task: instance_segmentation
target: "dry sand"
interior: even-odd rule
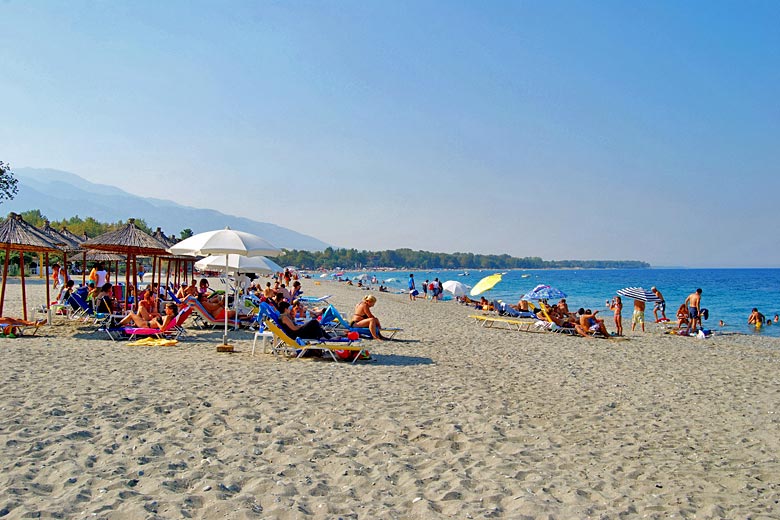
[[[474,311],[453,303],[409,302],[407,295],[379,294],[375,312],[387,326],[402,326],[404,342],[372,343],[373,362],[352,365],[310,360],[284,360],[268,354],[251,355],[251,333],[231,333],[238,354],[217,354],[221,331],[194,332],[176,347],[131,347],[61,319],[32,338],[0,339],[2,361],[0,419],[1,513],[11,518],[363,518],[778,518],[780,514],[780,422],[780,342],[765,337],[727,336],[701,340],[651,333],[630,335],[629,341],[598,340],[482,329],[466,317]],[[333,294],[332,302],[346,314],[365,293],[357,288],[308,280],[303,283],[308,295]],[[18,286],[9,286],[6,316],[18,305]],[[41,285],[31,288],[31,303],[41,303]]]

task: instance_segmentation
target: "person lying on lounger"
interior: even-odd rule
[[[198,300],[205,310],[216,320],[224,320],[225,314],[224,301],[220,299],[220,301],[213,301],[204,294],[202,293],[198,296]],[[227,315],[228,319],[234,319],[236,316],[236,311],[230,308]]]

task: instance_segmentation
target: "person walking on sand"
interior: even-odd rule
[[[684,304],[688,306],[689,317],[688,330],[689,335],[693,330],[695,333],[697,322],[701,327],[701,299],[702,289],[698,287],[695,292],[691,293],[686,299]]]
[[[641,300],[635,299],[634,302],[632,320],[632,333],[635,329],[637,324],[641,323],[641,328],[642,332],[645,332],[645,302]]]
[[[614,314],[614,320],[616,327],[616,336],[623,336],[622,315],[622,311],[623,307],[622,300],[620,296],[616,296],[612,301],[610,307]]]
[[[410,301],[415,301],[416,299],[417,294],[419,294],[417,290],[416,289],[413,274],[410,274],[409,277],[408,285],[409,293],[409,297]]]
[[[655,303],[653,310],[654,315],[656,323],[669,321],[665,314],[666,304],[662,294],[660,292],[656,287],[652,287],[651,290],[660,301]],[[661,313],[661,318],[659,318],[658,314],[659,310]]]

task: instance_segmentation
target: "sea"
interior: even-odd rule
[[[605,316],[612,316],[606,307],[606,300],[611,299],[619,289],[627,287],[657,287],[666,300],[666,316],[674,322],[677,309],[696,288],[702,288],[702,308],[709,309],[709,319],[703,322],[704,328],[719,331],[780,337],[780,323],[758,328],[747,324],[748,316],[754,306],[769,319],[780,313],[780,269],[703,269],[651,268],[647,269],[614,269],[522,270],[497,271],[493,270],[472,270],[344,271],[342,278],[356,278],[365,274],[369,279],[375,275],[378,282],[387,285],[391,292],[406,292],[409,274],[413,274],[419,288],[422,282],[436,278],[442,281],[455,280],[473,287],[483,277],[499,272],[503,273],[502,280],[492,289],[483,294],[489,301],[500,300],[515,304],[521,296],[540,284],[549,285],[565,292],[569,309],[587,308],[600,310]],[[632,301],[624,298],[624,323],[630,323]],[[647,305],[646,320],[653,321],[652,304]],[[724,320],[725,326],[720,328],[719,321]]]

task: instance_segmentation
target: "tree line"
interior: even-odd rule
[[[330,247],[322,251],[286,250],[276,261],[282,265],[293,265],[302,269],[330,269],[341,268],[345,269],[386,267],[416,269],[530,269],[555,268],[650,268],[650,263],[634,260],[544,260],[539,257],[513,257],[507,254],[499,255],[483,255],[471,253],[441,253],[408,249],[401,249],[378,251],[359,251],[355,249],[335,249]]]

